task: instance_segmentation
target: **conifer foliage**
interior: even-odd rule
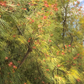
[[[81,17],[82,17],[81,8],[77,9],[77,8],[80,3],[79,4],[78,0],[76,4],[73,2],[77,0],[16,0],[9,0],[3,1],[5,0],[0,1],[0,84],[83,84],[84,82],[84,66],[83,68],[84,60],[84,50],[82,45],[83,33],[83,25]],[[71,2],[73,5],[73,7],[70,6]],[[78,13],[80,14],[78,16],[77,12]],[[73,12],[75,11],[76,13]]]

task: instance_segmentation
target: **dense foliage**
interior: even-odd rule
[[[0,1],[0,84],[83,84],[84,82],[84,65],[83,67],[84,61],[84,51],[82,43],[83,42],[84,26],[84,16],[83,16],[81,11],[81,7],[78,8],[79,4],[81,4],[76,0],[26,0],[9,0],[3,1],[5,0]],[[74,1],[77,1],[75,5]],[[72,3],[73,6],[69,5]]]

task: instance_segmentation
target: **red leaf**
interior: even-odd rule
[[[46,69],[46,71],[49,71],[49,69]]]

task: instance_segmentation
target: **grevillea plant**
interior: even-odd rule
[[[7,0],[5,1],[0,1],[0,84],[83,84],[84,81],[83,76],[83,72],[84,68],[83,66],[84,56],[83,58],[84,52],[83,47],[81,43],[83,38],[82,36],[83,34],[82,29],[80,30],[81,23],[78,20],[80,19],[76,17],[79,15],[74,14],[73,10],[80,11],[81,11],[81,9],[77,10],[76,6],[77,7],[79,3],[78,1],[73,8],[70,7],[70,3],[73,3],[73,6],[75,0],[69,1],[71,0],[16,0],[18,1],[12,0]],[[81,16],[81,12],[80,15],[78,16]]]

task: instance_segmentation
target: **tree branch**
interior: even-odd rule
[[[29,46],[29,50],[28,48],[27,52],[21,61],[17,68],[18,69],[19,69],[25,60],[29,54],[29,53],[33,51],[32,50]]]
[[[71,33],[69,33],[71,37],[71,39],[70,46],[72,44],[73,40],[73,35],[72,37]]]
[[[67,15],[67,11],[68,3],[66,7],[64,7],[65,11],[65,14],[63,24],[63,46],[65,50],[65,40],[64,42],[65,30],[66,23]]]
[[[21,31],[17,25],[16,26],[20,34],[23,35]]]

